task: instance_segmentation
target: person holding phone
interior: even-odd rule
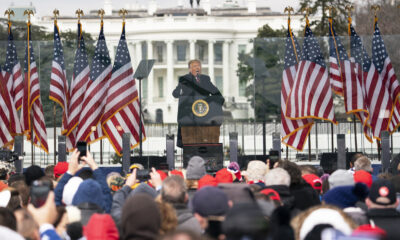
[[[111,211],[112,197],[111,192],[108,186],[106,181],[106,177],[102,171],[94,160],[90,152],[88,150],[85,156],[81,156],[81,152],[75,149],[72,154],[69,161],[68,171],[64,175],[59,181],[54,191],[55,193],[55,201],[57,206],[63,205],[62,200],[62,196],[65,184],[74,176],[79,174],[80,170],[87,164],[93,172],[93,179],[99,183],[101,187],[103,195],[102,203],[102,207],[105,212],[108,213]]]

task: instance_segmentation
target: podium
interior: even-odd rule
[[[220,130],[220,126],[183,126],[181,127],[182,135],[182,139],[183,145],[193,144],[212,143],[217,143],[219,142]]]
[[[190,99],[186,98],[187,101],[181,102],[181,114],[178,120],[181,126],[181,132],[183,147],[183,163],[184,167],[187,167],[189,159],[194,156],[201,156],[205,161],[205,167],[207,172],[215,172],[223,167],[223,147],[221,143],[219,143],[220,131],[220,126],[223,121],[223,114],[221,102],[218,96],[209,96],[204,98]]]

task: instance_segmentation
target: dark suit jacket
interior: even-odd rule
[[[214,95],[211,99],[216,102],[222,106],[224,102],[224,98],[222,96],[220,92],[212,83],[209,76],[205,75],[199,75],[200,80],[201,81],[197,82],[195,76],[190,73],[183,76],[179,77],[179,84],[172,93],[175,98],[179,98],[178,119],[178,123],[183,122],[188,122],[184,119],[193,119],[192,106],[193,102],[199,99],[205,99]]]

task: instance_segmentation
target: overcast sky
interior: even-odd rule
[[[3,8],[7,8],[13,4],[16,6],[24,6],[32,4],[36,7],[37,15],[40,16],[45,16],[52,15],[52,11],[56,8],[60,10],[60,15],[74,15],[75,9],[81,8],[85,12],[92,10],[103,8],[104,0],[1,0]],[[293,0],[257,0],[257,6],[269,6],[273,11],[282,12],[286,5],[290,5],[297,8],[299,1]],[[146,6],[150,0],[112,0],[113,5],[113,9],[119,9],[127,6],[127,4],[138,4],[144,7]],[[157,0],[158,5],[162,7],[176,7],[180,1],[184,3],[184,6],[189,7],[189,0]],[[225,0],[210,0],[212,6],[217,6],[222,4]],[[245,6],[247,5],[247,0],[236,0],[240,5]],[[0,8],[0,12],[2,13],[6,10]]]

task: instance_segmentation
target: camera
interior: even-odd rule
[[[11,162],[13,162],[19,159],[19,157],[17,153],[7,149],[1,149],[0,152],[0,161]]]
[[[136,179],[137,179],[141,182],[142,182],[146,181],[150,179],[150,171],[146,169],[142,170],[140,170],[138,169],[136,173]]]

